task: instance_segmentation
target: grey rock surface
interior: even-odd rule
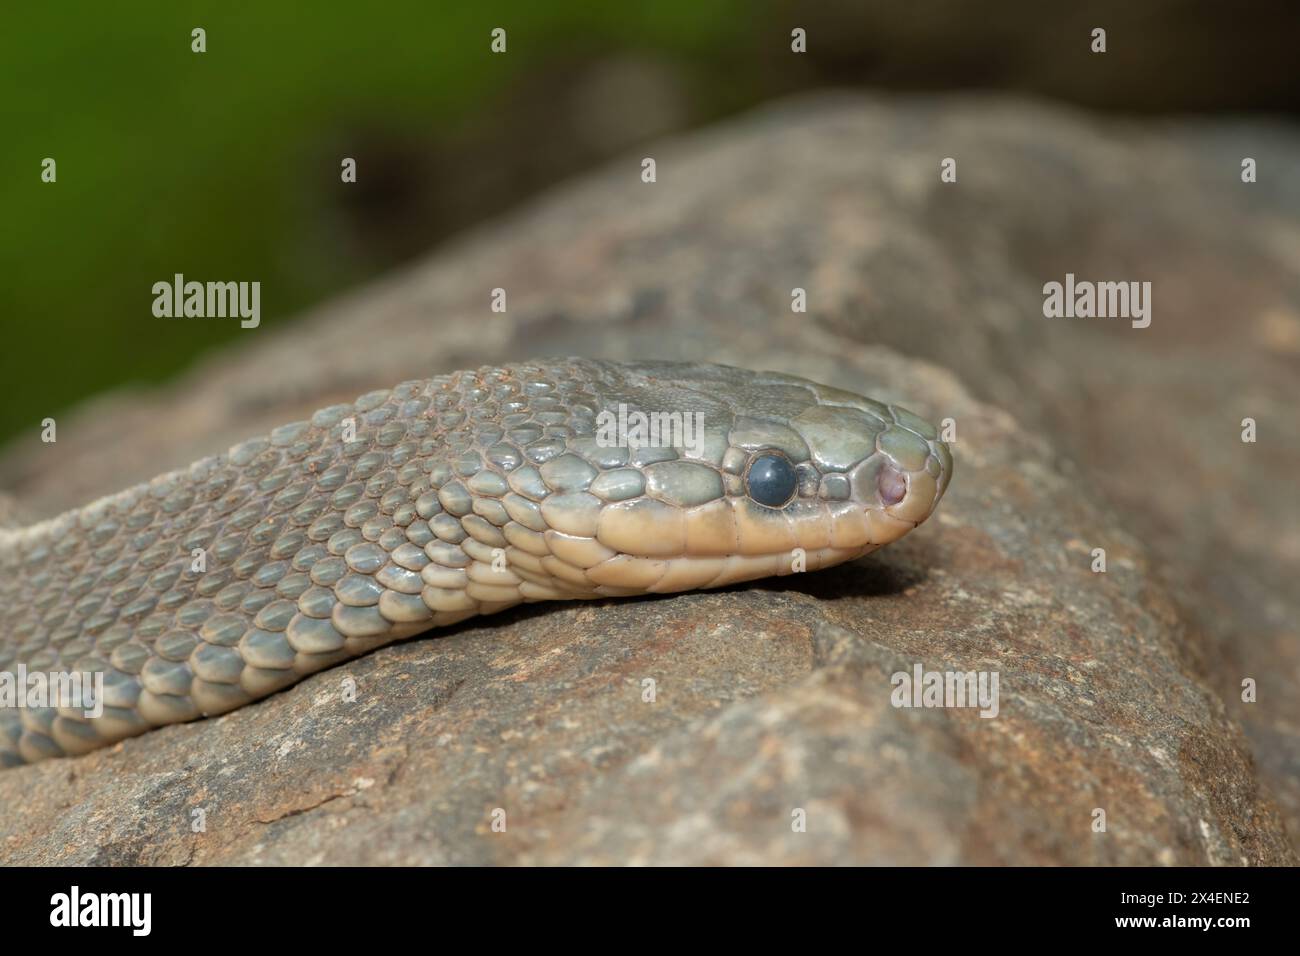
[[[1300,465],[1300,429],[1293,418],[1300,353],[1300,194],[1273,175],[1242,185],[1238,153],[1278,171],[1300,155],[1297,136],[1270,124],[1131,126],[1003,99],[874,100],[836,95],[801,99],[656,148],[660,182],[641,184],[638,155],[575,183],[431,256],[425,263],[282,328],[269,323],[161,393],[114,395],[61,424],[56,446],[16,445],[0,459],[0,477],[28,509],[47,514],[186,462],[317,407],[404,378],[540,354],[696,358],[795,372],[957,422],[957,475],[937,515],[913,535],[865,560],[822,574],[659,600],[529,608],[389,648],[220,719],[161,730],[103,752],[0,773],[0,858],[8,862],[1295,863],[1287,831],[1300,832],[1297,569],[1300,535],[1293,479]],[[1154,322],[1142,331],[1112,321],[1043,319],[1041,285],[1065,276],[1153,281]],[[890,706],[890,675],[919,663],[929,670],[998,671],[1003,702],[996,720],[965,710],[900,710]],[[1260,443],[1240,443],[1240,419],[1260,420]],[[939,183],[938,161],[958,158],[958,184]],[[488,311],[491,288],[508,289],[509,312]],[[808,290],[809,313],[790,313],[791,288]],[[1108,573],[1090,571],[1092,548],[1107,548]],[[1258,681],[1258,703],[1240,701],[1242,678]],[[1092,832],[1094,809],[1106,810],[1107,832]],[[206,810],[206,832],[192,833],[193,810]],[[808,831],[792,832],[792,812],[803,809]]]

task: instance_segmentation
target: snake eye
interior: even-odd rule
[[[797,485],[797,476],[794,468],[784,456],[772,453],[763,453],[752,460],[746,473],[745,480],[748,495],[759,504],[772,508],[779,508],[785,505],[794,495]]]

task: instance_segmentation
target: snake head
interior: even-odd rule
[[[592,523],[595,540],[613,555],[583,573],[611,593],[683,590],[831,566],[875,550],[912,530],[933,512],[953,473],[952,455],[935,427],[903,408],[789,375],[753,372],[717,365],[658,363],[618,364],[603,376],[601,363],[587,363],[600,385],[593,391],[601,397],[595,434],[573,439],[575,457],[591,463],[599,448],[627,447],[625,458],[614,453],[596,464],[614,466],[592,475],[582,492],[601,501]],[[573,478],[565,463],[541,472],[548,485],[563,486]],[[657,421],[664,427],[653,435],[644,424]],[[587,473],[579,461],[570,461],[574,472]]]

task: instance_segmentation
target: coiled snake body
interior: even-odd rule
[[[462,372],[373,392],[92,504],[25,529],[0,530],[0,672],[103,674],[102,714],[89,717],[83,701],[53,699],[48,706],[0,706],[0,767],[84,752],[162,725],[220,714],[286,687],[313,672],[422,631],[531,601],[615,597],[705,588],[843,563],[900,537],[931,514],[952,475],[951,454],[932,426],[903,409],[788,375],[701,364],[632,363],[566,358]]]

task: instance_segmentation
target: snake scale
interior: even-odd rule
[[[705,588],[839,564],[895,540],[930,516],[953,474],[951,453],[932,425],[901,408],[792,376],[708,364],[626,363],[571,358],[462,371],[372,392],[168,474],[27,528],[0,530],[0,672],[102,674],[102,714],[56,695],[46,706],[0,705],[0,767],[83,753],[160,726],[224,713],[295,683],[307,675],[419,632],[533,601],[607,598]]]

